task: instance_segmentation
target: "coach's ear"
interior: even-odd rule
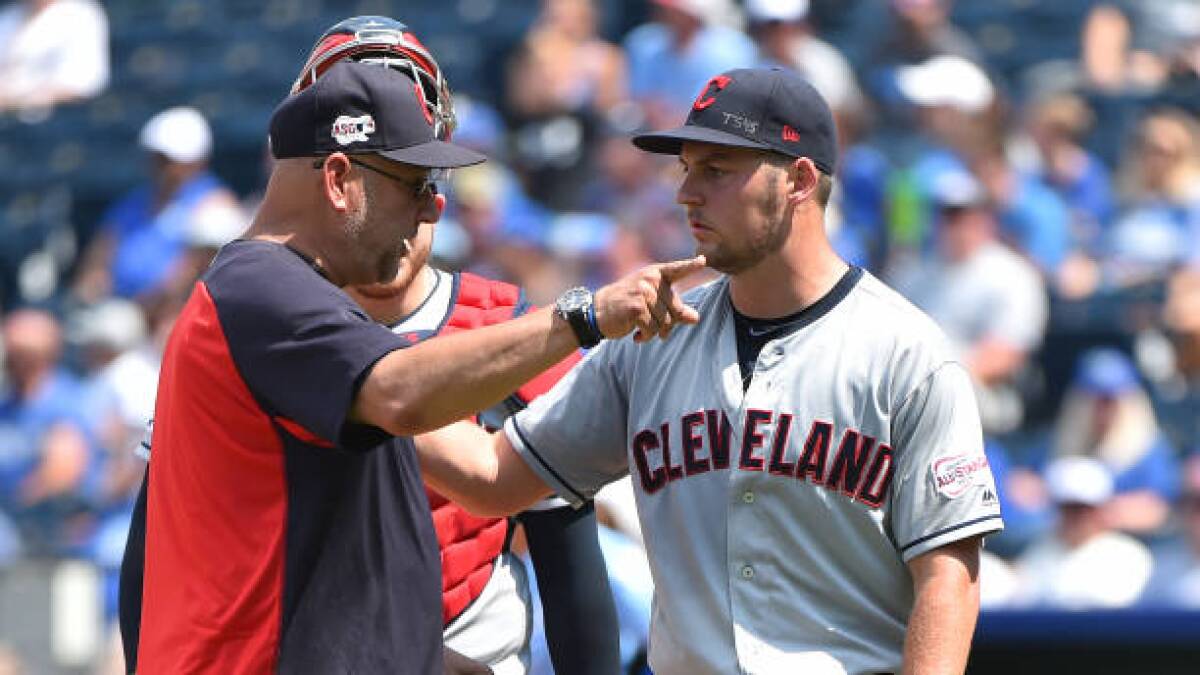
[[[810,158],[804,157],[795,159],[788,167],[789,186],[788,199],[789,203],[795,205],[815,197],[819,183],[820,171]]]
[[[348,157],[340,152],[335,152],[317,161],[318,169],[321,173],[321,183],[327,201],[334,210],[340,213],[347,213],[352,207],[352,197],[349,193],[349,187],[351,183],[351,165]]]

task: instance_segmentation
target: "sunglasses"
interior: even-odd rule
[[[439,176],[433,173],[427,174],[425,178],[416,180],[397,175],[383,169],[364,162],[348,155],[347,159],[352,164],[384,176],[406,187],[414,198],[418,200],[424,200],[432,197],[438,193],[436,182]],[[314,159],[313,168],[318,169],[323,168],[325,157]]]

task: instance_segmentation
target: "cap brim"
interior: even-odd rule
[[[640,149],[651,153],[679,155],[684,141],[706,142],[719,145],[766,150],[775,150],[771,146],[730,133],[693,125],[686,125],[669,131],[637,135],[632,138],[633,144]]]
[[[434,140],[425,143],[398,149],[376,152],[380,155],[391,160],[418,167],[434,169],[448,169],[474,165],[486,161],[486,156],[466,148],[442,141]]]

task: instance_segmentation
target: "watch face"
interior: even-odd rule
[[[565,292],[561,297],[559,301],[559,306],[563,311],[568,312],[579,310],[584,308],[591,302],[591,293],[585,289],[581,288],[572,288]]]

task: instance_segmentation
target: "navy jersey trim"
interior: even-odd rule
[[[513,417],[513,427],[519,437],[529,452],[541,465],[550,474],[561,484],[569,490],[579,501],[584,502],[589,500],[568,482],[548,463],[536,449],[521,429],[517,420]]]
[[[850,265],[848,269],[831,289],[814,303],[792,314],[776,318],[758,318],[744,315],[732,306],[732,301],[727,292],[726,296],[736,317],[742,317],[749,324],[754,325],[763,324],[770,325],[773,330],[786,327],[788,335],[813,323],[827,314],[843,300],[847,297],[864,275],[863,269],[855,265]]]
[[[973,525],[993,519],[1000,520],[1001,514],[993,514],[966,521],[958,524],[919,538],[902,547],[899,551],[902,553],[913,547],[922,543],[949,533]]]

